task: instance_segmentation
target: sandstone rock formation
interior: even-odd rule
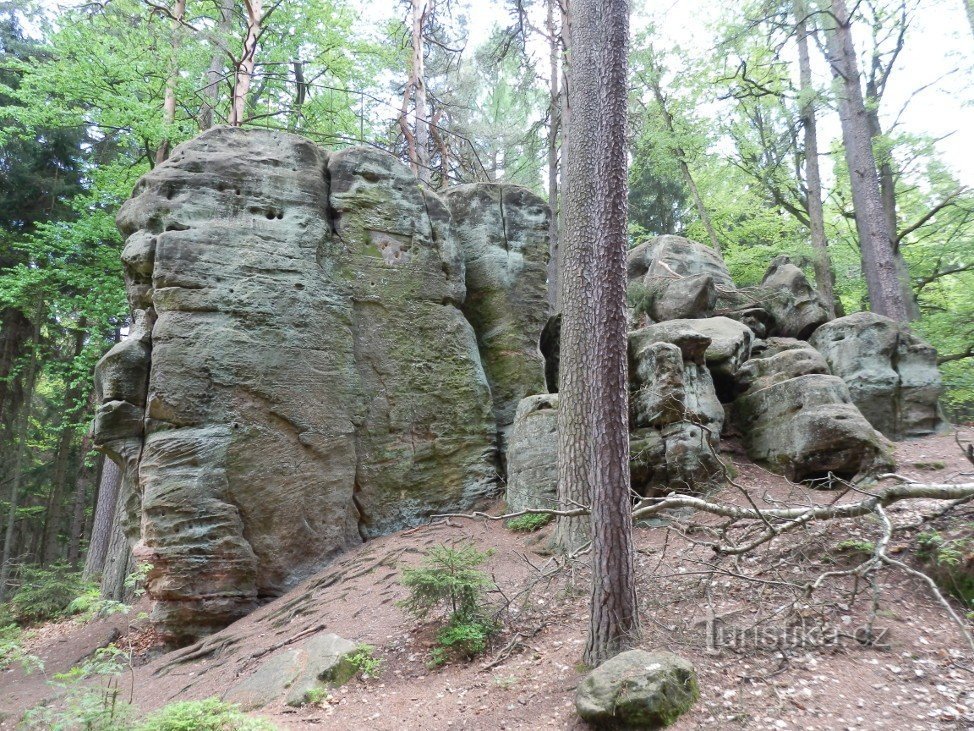
[[[659,323],[631,332],[629,342],[632,387],[630,409],[634,430],[631,442],[631,459],[634,465],[632,487],[643,496],[674,490],[695,493],[705,492],[723,479],[723,470],[717,455],[724,413],[715,391],[712,378],[706,364],[706,352],[712,341],[690,325],[692,321]],[[657,437],[648,430],[657,431]]]
[[[547,292],[548,233],[550,210],[542,198],[519,186],[480,183],[458,186],[448,190],[444,198],[452,214],[454,235],[464,260],[467,294],[461,308],[476,331],[481,356],[492,393],[495,415],[503,447],[521,398],[544,391],[544,361],[538,345],[548,317]]]
[[[885,439],[872,428],[852,402],[847,388],[841,379],[828,374],[823,361],[809,345],[800,341],[782,338],[771,340],[744,365],[742,376],[749,388],[734,402],[732,411],[734,424],[739,429],[749,456],[794,481],[823,477],[830,473],[849,479],[890,467],[889,446]]]
[[[471,327],[458,308],[464,297],[463,263],[450,231],[450,213],[440,198],[420,188],[408,170],[385,152],[357,148],[329,154],[307,140],[278,132],[217,128],[177,148],[170,159],[145,176],[119,214],[119,226],[127,238],[123,257],[138,336],[110,351],[98,369],[100,403],[94,438],[127,469],[141,516],[140,556],[154,565],[147,582],[156,618],[176,638],[196,637],[247,612],[260,597],[279,594],[349,544],[408,525],[437,510],[468,505],[495,490],[495,427],[489,391]]]
[[[509,511],[518,511],[528,508],[554,508],[557,504],[556,494],[558,477],[557,462],[557,418],[558,394],[539,394],[522,399],[518,405],[508,442],[506,505]]]
[[[873,426],[889,438],[898,439],[927,435],[942,429],[944,425],[938,402],[942,389],[936,351],[904,326],[888,318],[868,312],[860,312],[831,321],[815,331],[809,342],[823,354],[833,374],[843,379],[848,385],[852,400]]]

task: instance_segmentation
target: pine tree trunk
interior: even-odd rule
[[[427,91],[425,75],[425,50],[423,32],[423,27],[428,6],[428,0],[412,0],[412,23],[411,32],[412,42],[411,75],[410,82],[413,88],[414,102],[414,129],[415,147],[414,170],[420,182],[429,183],[431,179],[429,152],[429,137]]]
[[[113,532],[115,512],[121,483],[122,474],[118,465],[111,459],[104,457],[88,550],[83,575],[86,580],[92,580],[103,572]]]
[[[156,164],[163,162],[168,158],[171,147],[171,140],[169,136],[169,128],[175,123],[176,101],[176,86],[179,76],[178,49],[182,29],[181,24],[185,14],[186,0],[175,0],[172,10],[172,19],[173,27],[170,36],[170,49],[169,70],[164,92],[163,113],[163,122],[166,135],[161,142],[156,154]]]
[[[88,486],[92,485],[96,491],[102,467],[103,458],[100,454],[91,468],[85,464],[86,457],[91,448],[90,437],[87,433],[82,440],[80,450],[80,468],[77,472],[74,494],[72,504],[72,516],[69,531],[69,538],[67,554],[68,561],[76,570],[79,566],[81,553],[81,544],[85,535],[85,508],[87,504]]]
[[[555,23],[555,8],[556,0],[547,0],[546,29],[549,42],[549,129],[547,147],[548,202],[551,213],[549,228],[548,295],[549,308],[553,312],[557,310],[559,282],[558,259],[559,217],[558,208],[559,141],[560,121],[559,57],[560,53],[559,33]]]
[[[570,67],[567,90],[570,119],[564,201],[566,216],[562,242],[566,262],[562,280],[562,311],[559,425],[559,499],[563,506],[571,500],[591,504],[589,531],[559,527],[561,537],[572,549],[590,531],[592,546],[593,576],[590,631],[584,660],[594,666],[630,645],[638,634],[629,494],[629,476],[626,281],[627,227],[627,59],[629,7],[627,0],[573,0],[569,3],[571,19]]]
[[[120,483],[115,508],[113,512],[108,547],[102,572],[101,593],[103,598],[119,601],[123,601],[125,597],[124,580],[132,570],[133,559],[130,541],[126,533],[127,517],[126,519],[127,504],[130,496],[126,491],[130,489],[123,479]]]
[[[19,411],[13,432],[13,458],[10,471],[10,486],[8,514],[5,527],[2,557],[0,557],[0,602],[4,601],[12,569],[12,551],[14,540],[17,513],[23,469],[23,461],[26,453],[32,398],[38,370],[38,350],[40,338],[42,307],[39,303],[35,318],[30,352],[24,382],[24,401]]]
[[[802,100],[801,115],[804,137],[804,150],[806,181],[806,209],[808,213],[811,243],[815,254],[814,266],[817,289],[822,303],[826,308],[830,319],[836,318],[834,286],[834,274],[829,256],[827,239],[825,234],[821,176],[818,156],[817,125],[808,38],[807,7],[804,0],[797,0],[794,7],[799,60],[800,94]]]
[[[829,62],[838,87],[838,103],[846,162],[848,167],[863,267],[871,311],[901,322],[909,321],[909,309],[903,295],[904,288],[894,254],[893,239],[882,204],[877,170],[850,25],[850,19],[844,0],[831,0],[832,14],[827,35]]]
[[[895,178],[890,152],[884,152],[878,159],[878,173],[882,205],[887,227],[893,242],[893,250],[904,299],[907,307],[909,321],[919,319],[920,313],[910,284],[908,267],[896,240],[898,229]],[[869,131],[875,154],[875,142],[884,136],[878,110],[879,100],[875,88],[867,82],[867,118],[869,125]]]

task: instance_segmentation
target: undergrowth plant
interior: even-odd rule
[[[430,664],[436,666],[456,657],[471,658],[485,650],[490,638],[498,629],[497,623],[490,617],[485,594],[495,586],[490,577],[479,568],[492,555],[492,551],[480,552],[471,544],[430,547],[420,567],[403,569],[401,581],[410,594],[399,604],[419,620],[428,620],[432,616],[438,617],[442,624],[437,635],[438,645],[431,652]]]
[[[43,622],[62,617],[68,613],[68,608],[76,598],[91,593],[95,587],[81,580],[81,575],[66,565],[54,565],[47,568],[25,566],[21,568],[19,579],[20,585],[10,602],[11,610],[18,624],[30,624]]]
[[[507,528],[515,532],[533,532],[539,530],[547,525],[552,521],[554,516],[550,514],[540,513],[529,513],[509,520],[505,523]]]
[[[382,658],[374,657],[375,647],[368,644],[360,644],[352,654],[348,657],[348,661],[355,667],[358,674],[364,679],[369,679],[376,678],[380,675],[383,662]]]
[[[228,704],[215,697],[199,701],[184,701],[170,704],[152,714],[142,723],[134,727],[134,731],[274,731],[277,727],[265,720],[247,716],[235,705]]]

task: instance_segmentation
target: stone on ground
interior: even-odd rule
[[[527,397],[519,402],[508,441],[506,506],[512,512],[532,508],[553,508],[557,506],[557,444],[558,394],[540,394]]]
[[[696,673],[691,663],[673,653],[662,651],[631,650],[617,655],[593,670],[580,684],[576,693],[576,708],[582,719],[599,728],[634,729],[657,729],[670,725],[693,706],[700,694]]]

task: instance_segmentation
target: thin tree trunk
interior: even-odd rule
[[[798,49],[800,83],[801,113],[804,137],[804,149],[806,180],[806,209],[808,213],[811,243],[815,253],[814,266],[817,290],[831,320],[836,317],[834,288],[834,274],[830,260],[825,232],[821,177],[818,157],[817,124],[808,39],[807,8],[804,0],[796,0],[794,8]]]
[[[43,535],[41,560],[44,565],[55,562],[60,557],[60,547],[58,539],[61,528],[64,500],[73,471],[70,467],[76,430],[74,424],[80,404],[81,390],[78,385],[69,385],[65,392],[62,411],[63,423],[55,454],[51,491],[48,498]],[[77,324],[72,360],[78,359],[83,350],[87,324],[87,319],[82,315]]]
[[[431,179],[429,152],[429,129],[427,117],[427,92],[425,74],[425,48],[423,30],[429,0],[412,0],[411,5],[412,12],[411,33],[412,50],[410,68],[410,76],[407,86],[407,96],[411,91],[414,104],[411,150],[411,159],[413,170],[420,182],[429,183]]]
[[[220,13],[216,34],[212,42],[214,46],[209,67],[206,73],[206,79],[207,83],[203,91],[204,102],[202,106],[200,117],[200,128],[203,132],[213,126],[215,110],[219,103],[220,92],[220,84],[223,79],[223,72],[226,49],[220,40],[229,37],[233,6],[233,0],[221,0],[219,7]]]
[[[876,163],[872,147],[867,114],[860,83],[858,67],[850,26],[850,19],[844,0],[831,0],[832,13],[831,26],[826,33],[830,66],[838,84],[838,103],[846,162],[849,171],[855,217],[871,311],[901,322],[909,321],[909,313],[893,248],[893,233],[889,231],[887,219],[882,204]]]
[[[26,452],[32,399],[37,373],[42,307],[39,303],[35,318],[30,352],[24,385],[24,398],[13,433],[15,440],[10,475],[10,492],[8,514],[5,529],[2,558],[0,558],[0,602],[4,601],[12,567],[12,551],[15,531],[16,517],[22,477],[23,460]]]
[[[179,76],[178,50],[181,31],[181,23],[185,14],[185,0],[175,0],[172,11],[173,29],[170,38],[170,57],[169,70],[164,93],[163,116],[163,122],[166,135],[161,142],[156,154],[156,164],[163,162],[168,158],[171,147],[170,128],[175,123],[176,100],[176,86]]]
[[[546,30],[549,42],[549,129],[547,151],[548,179],[548,200],[551,216],[549,227],[548,299],[550,309],[553,313],[557,309],[559,284],[558,255],[559,244],[558,195],[560,111],[559,58],[560,53],[559,32],[555,23],[555,0],[547,0]]]
[[[113,533],[114,521],[122,475],[120,468],[113,460],[103,456],[103,464],[86,560],[83,575],[86,580],[90,580],[102,574]]]
[[[686,185],[689,189],[699,216],[705,229],[712,248],[720,254],[721,248],[709,214],[703,202],[698,188],[690,170],[687,160],[687,155],[680,145],[676,143],[676,133],[673,117],[668,108],[662,91],[660,78],[662,70],[654,65],[651,82],[651,88],[660,110],[664,123],[669,134],[674,143],[673,150]]]
[[[247,30],[240,59],[236,66],[231,112],[229,122],[230,126],[240,126],[244,120],[248,95],[255,68],[255,60],[260,24],[263,17],[262,0],[244,0],[247,20]]]
[[[68,561],[76,570],[80,562],[81,546],[85,533],[85,508],[87,504],[88,488],[91,484],[96,491],[102,467],[103,458],[99,455],[93,466],[89,467],[85,464],[86,457],[91,448],[89,434],[85,434],[82,440],[80,450],[80,461],[81,467],[77,472],[72,507],[72,516],[70,525],[67,555]]]
[[[123,601],[125,597],[125,579],[131,573],[133,560],[131,546],[125,531],[125,514],[128,496],[124,493],[126,485],[122,484],[120,488],[112,519],[112,524],[108,547],[102,572],[101,593],[103,598],[118,601]]]
[[[590,503],[593,579],[589,638],[583,659],[593,666],[631,645],[638,634],[629,493],[629,477],[626,282],[627,227],[627,59],[629,6],[627,0],[570,0],[571,32],[568,94],[572,128],[568,135],[569,151],[565,183],[566,226],[562,235],[566,266],[563,273],[559,426],[559,500],[564,507],[571,500]],[[561,535],[577,542],[576,532],[560,531]]]

